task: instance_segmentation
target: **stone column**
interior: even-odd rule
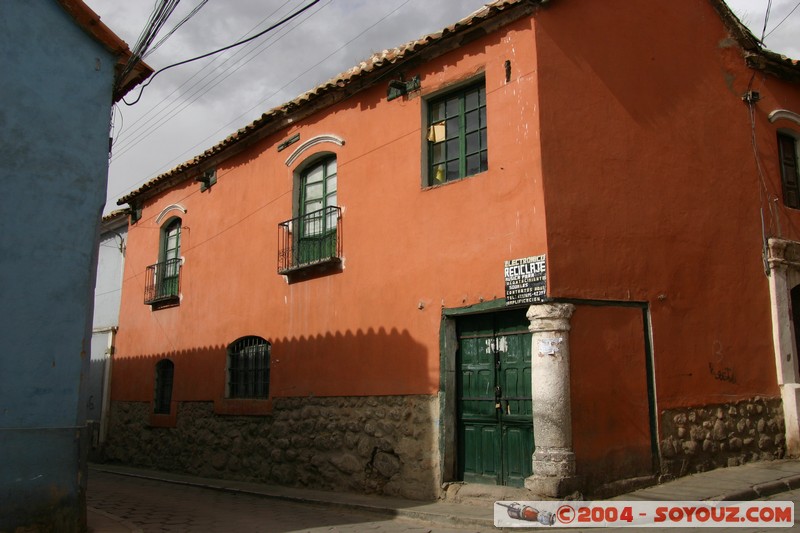
[[[580,488],[580,480],[576,473],[571,429],[569,339],[570,319],[574,310],[574,304],[546,303],[531,306],[526,314],[530,322],[529,330],[532,334],[532,382],[533,424],[535,449],[532,460],[533,475],[525,480],[525,487],[540,495],[556,498],[563,497]]]
[[[791,457],[800,457],[800,382],[798,364],[798,354],[796,349],[795,328],[791,314],[791,289],[800,282],[800,243],[772,238],[768,242],[768,261],[770,272],[769,282],[773,331],[773,342],[778,385],[781,392],[785,425],[786,453]]]

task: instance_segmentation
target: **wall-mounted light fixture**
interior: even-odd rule
[[[201,183],[201,192],[210,189],[217,181],[216,169],[208,169],[200,175],[195,178],[195,182],[196,181]]]
[[[390,80],[387,91],[387,102],[405,95],[414,90],[420,89],[421,85],[419,76],[416,76],[411,79],[406,81],[401,74],[399,80]]]

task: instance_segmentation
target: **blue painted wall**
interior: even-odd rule
[[[85,514],[85,466],[85,397],[82,389],[89,366],[96,237],[106,190],[109,123],[112,95],[114,58],[79,26],[54,0],[1,0],[0,5],[0,257],[0,304],[3,310],[0,329],[0,531],[36,524],[42,531],[77,531]]]

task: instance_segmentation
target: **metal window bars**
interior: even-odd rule
[[[145,285],[144,304],[151,304],[176,300],[179,298],[181,265],[182,260],[179,257],[147,266],[145,276]]]
[[[228,398],[269,398],[270,362],[270,345],[264,338],[249,336],[238,340],[228,347]]]
[[[340,262],[342,254],[341,215],[341,208],[337,206],[329,206],[322,209],[311,212],[280,223],[279,228],[278,273],[284,274],[307,267],[322,264]]]

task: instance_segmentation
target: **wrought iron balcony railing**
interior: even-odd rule
[[[145,275],[145,285],[144,304],[153,304],[178,300],[179,298],[180,283],[181,259],[176,258],[154,264],[147,267]]]
[[[341,208],[337,206],[331,206],[279,223],[278,273],[284,274],[304,268],[316,265],[341,262],[342,241],[341,228]]]

